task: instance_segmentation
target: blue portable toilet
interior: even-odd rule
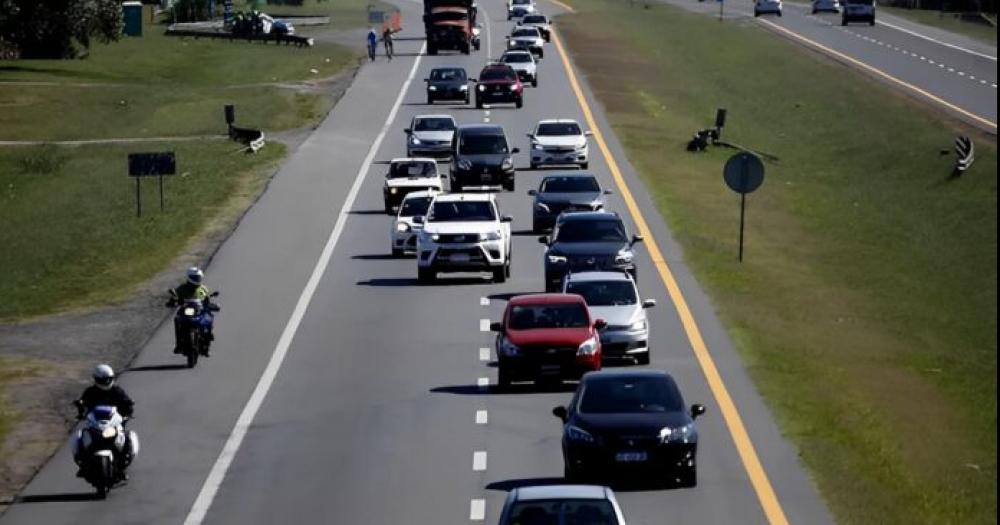
[[[122,3],[124,27],[123,33],[128,36],[142,36],[143,9],[143,4],[139,1],[127,1]]]

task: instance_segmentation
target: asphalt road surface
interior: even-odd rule
[[[142,435],[142,453],[130,470],[131,481],[101,502],[91,499],[92,488],[76,478],[68,447],[62,448],[0,520],[1,525],[105,523],[166,524],[245,524],[298,523],[438,525],[497,521],[506,491],[518,485],[561,481],[560,424],[549,411],[568,400],[570,391],[496,393],[492,353],[492,334],[482,330],[483,320],[497,320],[509,295],[542,290],[542,247],[530,233],[530,188],[535,187],[543,172],[527,170],[527,155],[518,155],[517,192],[500,194],[501,209],[514,216],[513,279],[499,286],[476,277],[446,277],[434,285],[417,286],[415,260],[389,258],[388,217],[381,212],[382,166],[371,162],[404,155],[404,129],[414,114],[451,113],[461,123],[502,123],[515,145],[527,151],[526,133],[540,118],[565,117],[586,121],[554,43],[540,66],[540,87],[527,89],[524,108],[498,107],[482,110],[445,104],[426,107],[422,80],[432,66],[461,65],[475,76],[490,55],[497,56],[508,28],[501,0],[480,2],[488,18],[482,51],[466,56],[419,57],[422,40],[396,39],[397,59],[365,66],[333,112],[284,166],[217,255],[207,272],[207,284],[222,291],[213,356],[187,371],[171,352],[173,332],[165,325],[154,336],[121,381],[137,400],[137,417],[131,426]],[[705,402],[709,411],[699,422],[699,484],[695,489],[619,491],[629,523],[660,524],[832,523],[828,511],[743,370],[725,334],[597,106],[590,102],[596,122],[648,226],[647,245],[655,239],[678,285],[749,439],[734,438],[685,331],[680,314],[644,246],[638,249],[639,283],[643,296],[659,303],[650,313],[652,365],[676,376],[688,403]],[[598,146],[592,143],[591,169],[612,189],[609,205],[633,220]],[[404,20],[420,20],[417,3],[403,2]],[[760,472],[746,466],[747,449],[759,459]],[[410,24],[401,37],[420,37],[420,27]]]
[[[995,134],[997,130],[997,49],[966,37],[919,24],[879,11],[875,27],[861,22],[841,27],[841,15],[833,13],[811,14],[811,4],[785,1],[783,17],[763,15],[755,20],[770,29],[799,43],[820,51],[850,66],[863,70],[917,98],[942,108],[969,123]],[[687,0],[664,0],[671,4],[714,15],[719,11],[718,2]],[[725,13],[727,17],[752,17],[753,1],[726,2]]]

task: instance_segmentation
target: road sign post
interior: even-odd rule
[[[724,0],[718,0],[719,6],[719,22],[723,21],[724,13]]]
[[[164,197],[163,176],[174,175],[176,171],[176,161],[174,152],[162,152],[158,153],[137,153],[128,155],[129,176],[135,178],[136,186],[137,217],[141,217],[142,210],[141,195],[141,178],[149,176],[155,176],[159,178],[159,190],[160,210],[163,211],[165,202]]]
[[[742,262],[743,254],[745,219],[745,206],[746,194],[751,193],[760,187],[764,178],[764,167],[759,157],[747,152],[741,152],[734,155],[727,160],[724,169],[724,181],[730,189],[740,194],[740,216],[738,260]]]

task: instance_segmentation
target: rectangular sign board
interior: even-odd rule
[[[368,12],[369,24],[378,25],[383,23],[385,16],[384,11],[370,10]]]
[[[174,152],[161,152],[159,153],[136,153],[128,155],[129,176],[136,177],[151,176],[174,175],[176,171],[176,164]]]

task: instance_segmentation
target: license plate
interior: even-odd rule
[[[469,254],[459,253],[450,255],[450,260],[453,262],[469,262],[470,258]]]
[[[491,179],[491,177],[489,173],[482,173],[480,177],[482,182],[489,182]]]
[[[627,452],[620,452],[616,454],[615,458],[617,462],[642,462],[647,460],[648,456],[646,452],[640,451],[636,451],[634,452],[631,451]]]
[[[559,373],[561,369],[560,365],[542,365],[540,368],[540,372],[543,374],[554,374]]]

